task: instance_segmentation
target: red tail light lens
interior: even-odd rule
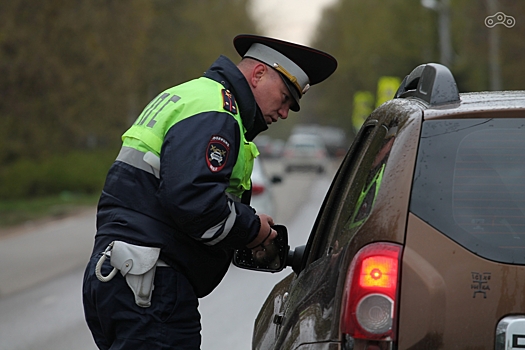
[[[262,194],[265,190],[265,189],[264,185],[256,184],[252,184],[252,195],[257,195]]]
[[[396,314],[399,278],[399,264],[402,250],[400,245],[392,243],[381,242],[368,245],[361,249],[354,258],[348,272],[345,286],[341,324],[341,332],[354,338],[376,340],[395,340],[396,322]]]
[[[396,288],[397,282],[397,259],[389,256],[372,256],[363,260],[359,279],[359,283],[362,288],[370,288],[389,289]]]

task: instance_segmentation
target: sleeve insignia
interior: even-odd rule
[[[237,108],[233,94],[228,90],[226,89],[222,89],[223,104],[223,108],[229,112],[233,114],[237,114]]]
[[[206,161],[209,169],[213,172],[218,172],[223,169],[226,163],[229,153],[230,147],[230,143],[224,138],[215,134],[211,138],[208,144],[206,152]]]

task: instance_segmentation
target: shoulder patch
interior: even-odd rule
[[[237,108],[233,94],[228,90],[226,89],[222,89],[223,104],[223,108],[229,112],[233,114],[237,114]]]
[[[218,172],[223,169],[227,161],[230,149],[230,143],[224,138],[218,135],[213,135],[210,140],[207,147],[206,154],[206,161],[209,169],[213,172]]]

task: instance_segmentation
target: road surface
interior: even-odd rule
[[[97,350],[84,321],[81,303],[81,286],[84,267],[90,255],[95,227],[95,210],[92,209],[72,217],[39,225],[30,225],[10,230],[8,234],[0,234],[0,350]],[[277,274],[261,273],[243,270],[232,267],[222,282],[211,295],[201,299],[199,308],[202,315],[203,335],[202,350],[245,350],[251,348],[251,336],[257,312],[275,283],[292,272],[289,268]],[[297,173],[284,175],[283,183],[275,187],[277,206],[276,222],[288,226],[291,247],[305,244],[310,230],[332,178],[333,172],[324,175]],[[278,162],[269,162],[266,166],[270,174],[281,173],[282,168]]]

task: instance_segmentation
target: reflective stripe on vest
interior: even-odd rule
[[[130,147],[123,146],[117,157],[117,160],[147,172],[160,179],[160,159],[151,152],[142,152]],[[208,229],[201,235],[200,240],[204,241],[203,243],[210,246],[220,242],[228,235],[235,222],[237,213],[233,203],[229,202],[228,205],[231,213],[226,218],[216,225]],[[242,200],[230,193],[226,193],[227,197],[234,202],[239,202]],[[214,237],[221,229],[223,228],[222,232],[218,237]]]
[[[231,174],[229,185],[225,192],[241,199],[243,192],[251,188],[251,174],[253,167],[253,160],[259,153],[254,143],[245,141],[244,134],[245,130],[239,113],[234,114],[224,108],[222,91],[224,86],[208,78],[202,77],[169,89],[158,95],[144,110],[139,116],[132,127],[126,131],[122,137],[124,147],[130,147],[144,153],[150,152],[159,157],[164,137],[170,128],[178,122],[204,112],[214,112],[227,113],[238,122],[241,137],[237,159]],[[210,96],[203,100],[202,96]],[[145,170],[142,166],[137,167]]]
[[[155,155],[151,152],[142,152],[130,147],[123,146],[120,151],[116,159],[117,160],[147,172],[153,175],[160,180],[160,159]],[[241,198],[234,195],[230,193],[226,193],[226,196],[231,200],[235,202],[241,202]]]
[[[142,152],[133,148],[123,146],[120,151],[116,159],[118,161],[120,161],[154,175],[155,177],[160,178],[160,158],[158,164],[150,159],[159,158],[151,152]]]

